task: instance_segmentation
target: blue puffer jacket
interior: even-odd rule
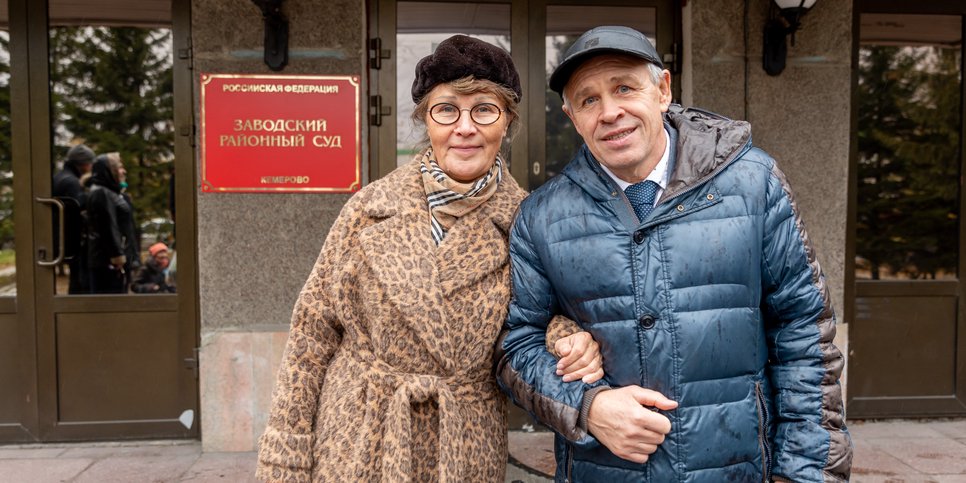
[[[751,144],[750,125],[701,111],[674,106],[664,119],[672,135],[670,182],[656,207],[644,221],[638,221],[626,197],[584,146],[563,172],[530,195],[521,206],[511,234],[513,295],[497,370],[500,383],[516,403],[556,431],[557,481],[754,482],[780,476],[796,482],[847,481],[851,462],[851,442],[845,425],[839,380],[844,358],[833,344],[835,321],[824,279],[786,181],[772,158]],[[606,376],[602,383],[613,387],[636,385],[655,390],[680,403],[677,409],[665,412],[672,425],[671,432],[645,465],[617,458],[578,424],[586,383],[563,383],[555,373],[556,360],[544,347],[546,325],[556,313],[566,315],[581,324],[600,344]]]

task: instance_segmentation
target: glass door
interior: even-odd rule
[[[569,162],[581,142],[562,111],[559,97],[547,88],[548,77],[566,48],[581,33],[597,25],[622,25],[636,28],[650,37],[670,68],[674,70],[676,3],[669,0],[611,0],[596,2],[581,0],[478,0],[473,2],[446,0],[379,0],[370,3],[370,66],[371,92],[369,110],[371,179],[382,177],[414,156],[413,147],[419,144],[421,132],[410,119],[413,104],[409,95],[416,62],[433,50],[438,42],[456,33],[471,35],[504,48],[510,53],[519,72],[524,93],[520,104],[521,128],[506,151],[512,175],[525,189],[535,189]],[[680,91],[673,78],[674,93]]]
[[[17,91],[13,131],[15,180],[25,182],[16,186],[18,269],[15,324],[20,344],[17,354],[0,360],[0,378],[14,371],[19,388],[15,404],[0,398],[0,411],[18,411],[16,419],[35,441],[197,437],[198,433],[197,330],[193,212],[194,163],[190,139],[191,113],[190,72],[186,56],[173,55],[179,49],[186,54],[190,3],[186,1],[102,2],[92,6],[66,1],[34,2],[11,0],[11,42],[23,47],[13,59],[10,76]]]
[[[949,416],[966,414],[966,328],[962,284],[959,279],[963,266],[962,182],[963,164],[963,15],[966,11],[962,5],[931,6],[929,11],[908,2],[869,2],[857,9],[858,35],[856,80],[857,152],[854,168],[855,220],[853,275],[855,282],[854,318],[850,332],[848,407],[851,417]]]

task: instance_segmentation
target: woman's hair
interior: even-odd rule
[[[505,111],[502,116],[509,116],[509,123],[507,127],[507,134],[504,138],[505,145],[509,143],[519,130],[519,118],[518,105],[515,92],[504,86],[485,79],[478,79],[471,76],[467,76],[444,84],[449,86],[456,94],[467,95],[482,92],[494,95],[503,104]],[[430,100],[428,95],[422,98],[415,106],[411,118],[417,126],[425,126],[427,113],[430,107]],[[415,150],[422,153],[430,144],[428,132],[425,128],[422,138],[416,143]]]

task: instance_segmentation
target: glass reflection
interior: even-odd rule
[[[961,21],[958,16],[862,15],[858,89],[858,172],[856,258],[856,279],[922,280],[953,279],[957,277],[959,245],[959,199],[961,111]]]
[[[173,193],[173,144],[172,41],[170,29],[115,26],[67,25],[50,28],[50,87],[52,116],[53,192],[65,205],[65,264],[58,268],[55,291],[59,294],[108,293],[158,293],[174,291],[175,241],[173,226],[175,213]]]
[[[656,9],[646,7],[565,6],[547,6],[547,26],[545,42],[546,62],[546,86],[550,75],[563,58],[567,48],[585,31],[600,25],[620,25],[633,28],[645,34],[655,47],[660,48],[656,40]],[[562,110],[562,100],[559,95],[546,87],[546,144],[545,179],[549,179],[557,174],[573,157],[583,142]],[[544,177],[540,172],[531,172],[531,189],[535,188]]]
[[[397,138],[396,165],[400,166],[412,160],[417,147],[427,142],[425,129],[414,125],[411,119],[414,105],[410,94],[415,75],[415,66],[420,59],[432,53],[440,42],[455,34],[464,34],[496,45],[510,52],[510,6],[505,4],[440,3],[428,2],[401,2],[397,3],[397,24],[396,49],[397,53],[396,108]],[[502,149],[509,162],[509,149]]]
[[[9,35],[7,30],[0,30],[0,296],[15,296],[17,292],[16,281],[16,256],[14,244],[14,213],[13,172],[11,151],[10,98],[10,72]]]

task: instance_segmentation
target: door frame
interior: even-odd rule
[[[546,146],[544,140],[546,125],[545,111],[546,75],[544,64],[545,49],[546,11],[548,5],[589,6],[587,0],[412,0],[423,2],[497,4],[510,4],[510,22],[511,56],[518,69],[524,94],[519,106],[519,112],[524,116],[523,125],[510,145],[510,172],[522,188],[531,190],[546,181],[545,169]],[[389,106],[390,114],[381,119],[380,126],[369,121],[369,182],[381,178],[396,168],[396,114],[394,110],[396,95],[396,5],[399,0],[372,0],[369,4],[368,39],[381,39],[380,49],[388,52],[389,57],[381,58],[379,70],[372,68],[373,59],[384,54],[374,51],[369,44],[370,116],[381,117],[371,100],[378,95],[382,100],[382,108]],[[680,0],[605,0],[593,6],[638,7],[657,8],[657,44],[662,55],[675,54],[675,66],[681,66],[681,11]],[[680,80],[671,83],[674,99],[680,99],[681,88]],[[674,72],[673,77],[679,76],[679,72]]]
[[[48,49],[49,35],[47,1],[9,0],[11,121],[15,201],[15,244],[17,248],[17,298],[0,299],[0,313],[16,312],[20,353],[16,359],[19,363],[21,403],[21,419],[19,424],[0,425],[0,442],[110,440],[130,438],[177,437],[199,438],[200,434],[200,407],[197,364],[197,348],[200,342],[197,260],[196,181],[194,156],[194,112],[190,33],[190,0],[172,0],[171,18],[174,119],[174,201],[178,208],[175,223],[178,246],[178,293],[159,295],[98,295],[70,296],[53,294],[53,269],[38,267],[35,263],[39,256],[36,247],[52,239],[51,210],[34,203],[34,197],[50,197],[52,172],[46,160],[51,159]],[[167,312],[177,321],[177,358],[184,361],[183,370],[194,371],[194,385],[178,384],[179,400],[195,412],[191,429],[172,435],[171,423],[178,419],[71,423],[58,422],[58,374],[54,314],[61,312],[97,313],[112,312]]]
[[[905,296],[931,296],[944,295],[957,297],[955,358],[956,392],[948,397],[926,396],[914,397],[909,396],[857,398],[849,390],[847,405],[851,417],[866,418],[893,417],[934,417],[966,415],[966,318],[966,249],[966,224],[962,219],[966,211],[966,188],[960,183],[959,255],[957,281],[875,281],[875,286],[855,278],[856,259],[858,192],[858,61],[860,46],[861,14],[866,13],[959,15],[963,18],[962,45],[966,45],[966,6],[958,0],[936,0],[929,2],[913,2],[906,0],[854,0],[852,15],[851,95],[849,177],[849,186],[846,243],[845,300],[845,317],[849,324],[850,345],[862,328],[856,317],[858,299],[868,296],[886,297]],[[966,171],[966,81],[960,76],[960,178]],[[961,54],[960,74],[966,72],[966,55]],[[855,373],[850,371],[850,387],[855,385]]]

